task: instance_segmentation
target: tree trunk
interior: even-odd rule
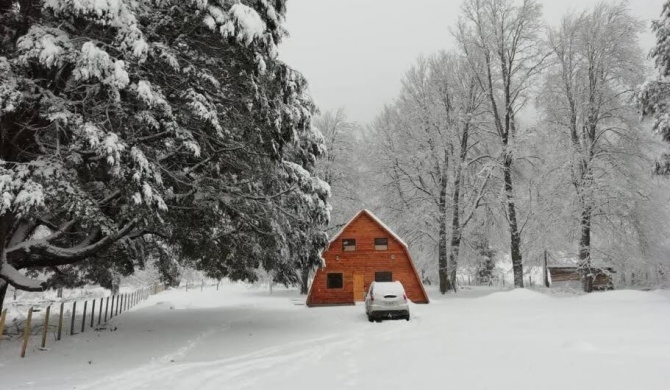
[[[508,215],[510,234],[510,246],[515,288],[524,288],[523,273],[522,256],[520,248],[520,234],[518,228],[513,190],[512,173],[512,159],[509,154],[505,156],[504,171],[504,182],[508,211]]]
[[[581,234],[579,244],[579,264],[582,275],[582,285],[583,291],[589,293],[593,291],[593,271],[591,265],[590,249],[591,223],[591,209],[588,205],[583,207],[581,219]]]
[[[438,264],[439,286],[441,294],[445,294],[449,288],[448,264],[447,253],[447,237],[446,214],[446,186],[443,186],[440,192],[439,205],[439,232],[438,255]]]
[[[448,288],[456,292],[456,279],[461,238],[462,235],[460,221],[460,193],[461,171],[461,165],[459,165],[454,184],[452,203],[452,216],[451,237],[448,267],[449,269],[449,283]]]
[[[451,246],[449,256],[450,269],[449,274],[449,283],[448,288],[457,293],[456,281],[458,260],[460,248],[461,235],[459,230],[458,232],[452,232],[451,242]]]
[[[304,267],[301,269],[300,282],[300,295],[304,295],[308,294],[308,285],[309,281],[310,269],[309,267]]]
[[[3,279],[0,279],[0,312],[1,314],[4,306],[4,302],[8,288],[9,284]],[[2,336],[1,334],[0,337]]]

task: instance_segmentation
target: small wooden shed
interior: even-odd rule
[[[560,286],[573,285],[577,286],[581,285],[581,274],[579,268],[576,266],[547,266],[547,270],[550,282],[552,287]],[[610,290],[614,288],[611,274],[617,272],[612,268],[593,268],[595,275],[593,282],[593,290]]]
[[[316,271],[306,302],[309,307],[330,305],[353,304],[357,301],[363,301],[369,286],[373,281],[399,281],[403,284],[409,300],[415,303],[428,303],[429,300],[412,260],[406,243],[368,210],[361,210],[331,239],[329,247],[323,254],[326,266]]]

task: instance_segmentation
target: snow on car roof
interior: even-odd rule
[[[405,293],[403,285],[398,281],[392,282],[374,282],[373,289],[375,293],[384,295],[389,294],[403,294]]]
[[[408,245],[391,229],[370,211],[366,209],[360,211],[343,226],[333,237],[330,241],[331,244],[342,234],[347,227],[363,213],[365,213],[369,216],[385,230],[397,241],[406,248],[408,249]]]

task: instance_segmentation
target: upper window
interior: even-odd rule
[[[345,251],[355,251],[356,249],[356,240],[354,239],[343,239],[342,242],[342,250]]]
[[[390,271],[381,271],[379,272],[375,272],[375,281],[378,282],[392,282],[392,272]]]
[[[343,274],[341,273],[328,273],[327,276],[327,288],[330,289],[339,289],[343,288]]]
[[[374,240],[374,244],[375,250],[388,250],[388,239],[386,238],[375,238]]]

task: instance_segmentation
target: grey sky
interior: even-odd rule
[[[400,78],[420,54],[428,55],[442,49],[449,49],[455,47],[448,28],[454,26],[460,12],[461,0],[289,0],[286,25],[291,36],[280,46],[280,57],[305,75],[310,83],[310,91],[321,110],[334,110],[340,107],[345,108],[349,118],[362,124],[367,124],[374,118],[385,104],[391,102],[400,89]],[[600,0],[539,0],[544,6],[544,17],[551,24],[557,23],[565,12],[581,10],[596,4]],[[644,21],[647,26],[660,15],[664,0],[630,0],[629,5],[634,15]],[[649,30],[642,38],[642,46],[646,51],[654,44],[654,38]]]

